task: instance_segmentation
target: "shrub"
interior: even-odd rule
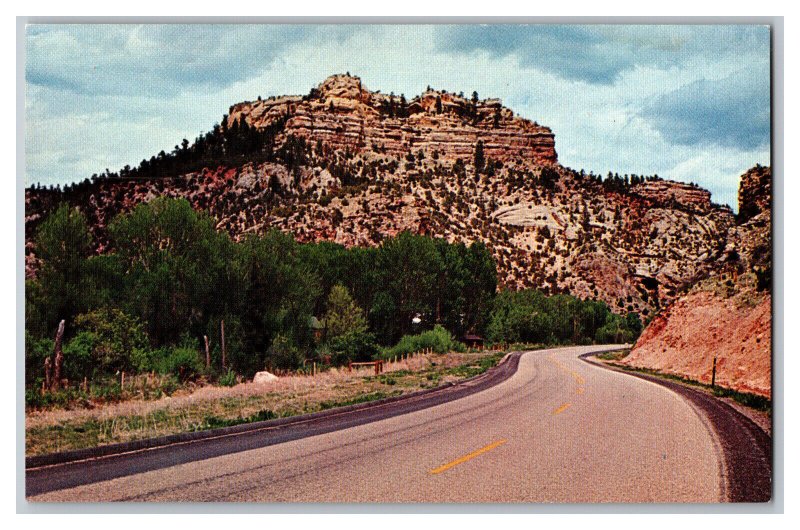
[[[183,381],[196,377],[204,371],[204,365],[200,358],[199,353],[194,349],[182,347],[167,347],[156,350],[150,351],[144,351],[138,350],[135,356],[140,371],[148,371],[152,370],[164,375],[173,374]]]
[[[321,344],[317,346],[314,352],[314,358],[320,362],[324,363],[327,359],[329,363],[333,356],[333,352],[328,344]]]
[[[218,381],[219,385],[229,387],[231,387],[237,384],[237,377],[236,373],[229,369],[226,373],[221,376]]]
[[[36,378],[36,374],[44,374],[44,362],[46,358],[52,354],[54,345],[52,340],[48,339],[35,339],[26,329],[25,336],[25,374],[27,383],[32,383]]]
[[[73,380],[78,380],[83,377],[87,377],[91,378],[95,376],[99,368],[94,358],[94,353],[98,340],[96,334],[82,330],[63,347],[64,361],[64,366],[67,378]]]
[[[85,353],[82,349],[91,345],[90,355],[92,362],[92,371],[113,372],[119,370],[132,369],[131,358],[134,350],[146,347],[148,340],[143,327],[139,320],[117,309],[102,309],[79,315],[75,318],[75,325],[80,331],[90,334],[81,336],[82,345],[75,344],[76,352]]]
[[[285,369],[293,369],[301,366],[305,358],[304,356],[292,342],[290,338],[282,334],[278,334],[274,339],[270,348],[269,355],[273,365],[278,368]]]
[[[364,361],[372,359],[378,352],[378,348],[373,334],[364,332],[350,332],[338,336],[332,339],[329,343],[332,356],[332,363],[340,365],[345,364],[351,361]]]
[[[389,357],[416,352],[429,348],[438,353],[446,353],[450,351],[464,352],[466,348],[464,344],[453,339],[452,335],[443,327],[437,324],[433,329],[416,335],[406,335],[402,337],[398,344],[390,348],[384,349],[383,357]]]

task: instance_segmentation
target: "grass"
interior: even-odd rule
[[[360,395],[351,399],[328,401],[324,401],[320,403],[320,409],[324,410],[351,405],[365,403],[399,395],[401,395],[403,391],[386,392],[379,391]]]
[[[481,352],[421,355],[399,362],[386,364],[384,373],[375,376],[371,368],[348,372],[346,368],[329,370],[314,377],[288,376],[266,385],[243,383],[232,386],[206,386],[154,400],[141,396],[136,399],[106,404],[93,408],[30,410],[26,412],[26,455],[37,455],[186,432],[199,431],[309,413],[401,395],[480,374],[497,364],[506,352]]]
[[[622,350],[617,350],[600,353],[596,355],[597,358],[606,361],[617,361],[625,357],[630,353],[630,349],[620,349]]]
[[[754,394],[716,386],[700,382],[683,376],[661,372],[657,370],[629,366],[611,362],[610,365],[630,372],[641,373],[660,378],[675,381],[687,385],[703,389],[711,393],[717,397],[729,398],[740,404],[753,409],[771,414],[771,399]],[[599,354],[597,358],[603,358]]]

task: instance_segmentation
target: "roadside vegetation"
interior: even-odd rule
[[[243,383],[231,387],[211,386],[179,389],[172,397],[151,401],[136,400],[106,404],[95,408],[49,409],[30,411],[26,419],[26,455],[34,455],[83,448],[177,433],[203,430],[315,412],[341,406],[372,401],[405,394],[479,375],[497,364],[505,356],[506,351],[486,351],[469,353],[422,354],[386,364],[384,372],[376,376],[371,368],[350,371],[346,368],[333,368],[314,377],[298,375],[287,376],[269,384]]]
[[[478,347],[519,342],[553,345],[629,342],[642,330],[638,314],[616,315],[604,303],[560,294],[549,296],[534,290],[497,292],[497,268],[488,248],[479,242],[469,245],[403,232],[371,248],[348,248],[328,242],[302,244],[278,230],[234,240],[205,213],[195,211],[186,200],[161,197],[118,216],[107,226],[111,240],[99,253],[85,217],[79,210],[63,205],[41,223],[33,241],[38,266],[36,277],[26,282],[26,409],[90,408],[128,400],[155,400],[208,385],[231,387],[264,370],[280,374],[317,375],[352,362],[397,359],[419,352],[467,352],[464,336],[478,336]]]
[[[617,361],[627,357],[631,350],[629,349],[619,349],[621,350],[616,350],[604,352],[595,355],[597,358],[606,361]]]

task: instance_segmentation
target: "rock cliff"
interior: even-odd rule
[[[357,152],[367,149],[397,157],[421,150],[432,153],[436,150],[443,160],[470,159],[477,141],[483,141],[485,156],[501,161],[520,158],[539,164],[553,165],[557,162],[554,135],[550,129],[516,116],[497,99],[481,100],[440,91],[429,90],[409,101],[403,96],[386,95],[368,90],[357,76],[337,75],[330,77],[307,96],[287,96],[237,104],[231,107],[227,120],[229,126],[239,119],[262,130],[284,120],[282,135],[301,137],[313,142],[321,141],[333,148]]]
[[[484,241],[496,257],[500,284],[507,288],[535,287],[550,293],[562,292],[604,300],[617,312],[637,311],[646,317],[669,303],[688,285],[725,268],[725,250],[736,221],[730,209],[711,205],[708,191],[685,184],[635,175],[601,177],[558,165],[552,130],[517,116],[498,102],[431,90],[410,100],[367,90],[356,76],[330,77],[306,96],[286,96],[241,103],[232,106],[220,129],[268,132],[269,146],[228,163],[209,163],[191,170],[169,170],[173,161],[168,154],[157,177],[108,177],[58,190],[30,189],[26,191],[26,255],[29,274],[35,274],[36,260],[32,240],[38,221],[60,201],[68,201],[85,211],[96,238],[98,253],[111,248],[105,226],[116,215],[158,195],[187,198],[197,209],[206,210],[234,237],[275,228],[293,233],[299,241],[331,240],[346,245],[374,245],[404,229],[465,242]],[[192,157],[194,147],[173,154],[174,160]],[[154,156],[148,167],[160,161]]]
[[[771,168],[758,166],[745,173],[740,180],[738,223],[729,229],[726,248],[721,255],[722,271],[700,281],[654,318],[644,331],[629,355],[622,362],[631,366],[653,369],[707,383],[711,383],[713,359],[717,358],[717,385],[771,398],[771,210]]]

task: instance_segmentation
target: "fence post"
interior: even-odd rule
[[[712,389],[715,388],[716,371],[717,359],[716,355],[713,359],[712,370],[712,376],[711,385]]]
[[[51,357],[48,356],[44,362],[45,378],[43,390],[44,388],[51,389],[52,385],[52,376],[51,378],[52,362]]]
[[[60,388],[61,383],[63,362],[64,360],[62,348],[62,343],[65,325],[65,320],[61,320],[58,326],[56,337],[54,343],[54,366],[53,375],[51,383],[53,389],[57,389]]]
[[[314,361],[312,365],[312,376],[315,376],[317,372],[316,367],[316,362]]]
[[[221,320],[220,326],[221,338],[222,361],[222,367],[224,370],[226,363],[226,350],[225,337],[224,320]]]
[[[205,347],[206,363],[206,369],[210,368],[210,355],[209,344],[208,335],[203,335]]]
[[[348,372],[352,372],[352,361],[349,361],[348,364]]]

